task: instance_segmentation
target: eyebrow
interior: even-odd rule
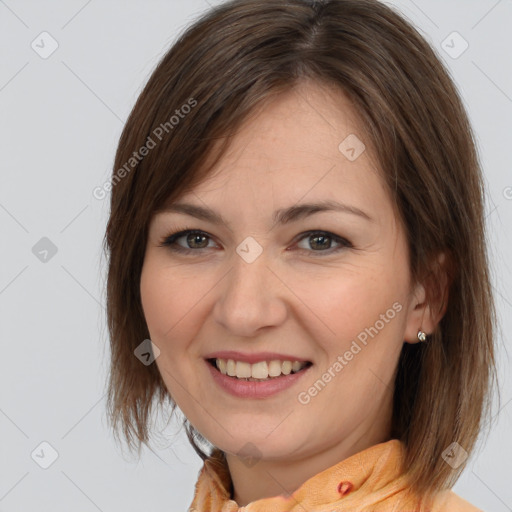
[[[319,202],[313,203],[304,203],[281,209],[275,211],[273,215],[273,222],[283,225],[296,221],[319,212],[330,211],[336,211],[351,214],[372,222],[376,221],[362,210],[354,206],[329,200]],[[229,223],[218,213],[206,207],[185,203],[173,203],[160,210],[163,212],[173,212],[186,214],[215,224],[223,224],[229,228]]]

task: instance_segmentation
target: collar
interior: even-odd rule
[[[368,448],[311,477],[290,495],[276,496],[254,501],[241,508],[231,497],[232,482],[227,464],[221,450],[215,449],[210,457],[205,460],[196,484],[194,498],[188,512],[271,512],[316,510],[320,507],[331,512],[354,510],[363,510],[365,506],[373,506],[372,510],[381,510],[376,504],[381,504],[382,510],[391,510],[392,506],[400,502],[401,511],[408,507],[413,511],[417,502],[409,492],[407,482],[402,472],[405,455],[405,446],[400,440],[393,439]]]

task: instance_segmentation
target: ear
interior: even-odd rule
[[[431,270],[421,282],[416,283],[411,293],[411,297],[407,313],[406,328],[404,334],[404,341],[410,343],[415,343],[419,342],[417,335],[419,329],[428,335],[433,333],[446,312],[451,281],[450,276],[450,266],[446,252],[441,252],[437,257],[432,265],[430,265]]]

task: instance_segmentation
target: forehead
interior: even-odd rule
[[[370,141],[366,137],[356,110],[343,92],[336,88],[306,80],[292,89],[270,98],[257,107],[240,126],[223,156],[199,186],[193,192],[200,193],[220,187],[225,189],[231,181],[245,182],[251,181],[254,186],[268,182],[285,185],[289,188],[293,185],[299,189],[318,181],[318,187],[331,186],[337,181],[345,182],[357,176],[358,182],[370,181],[369,185],[374,186],[380,175],[372,150]],[[330,174],[328,182],[320,183],[319,177]]]
[[[272,97],[253,110],[237,130],[226,151],[204,180],[175,201],[165,204],[165,210],[173,203],[186,203],[204,207],[220,213],[221,218],[253,223],[258,215],[264,217],[263,222],[271,222],[278,211],[300,203],[340,202],[366,212],[380,222],[387,222],[392,209],[390,197],[371,153],[371,143],[366,138],[356,111],[346,96],[338,90],[315,82],[305,82],[292,89]]]

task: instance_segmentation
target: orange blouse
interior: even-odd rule
[[[416,499],[409,490],[405,478],[401,473],[401,465],[405,451],[404,445],[399,440],[394,439],[375,445],[355,454],[310,478],[289,496],[278,496],[260,499],[241,507],[230,497],[231,479],[227,465],[222,459],[220,450],[216,450],[204,463],[198,475],[194,496],[189,512],[388,512],[419,512]],[[483,512],[450,490],[444,490],[437,495],[432,508],[427,512]],[[221,462],[219,466],[212,464],[213,459]]]

